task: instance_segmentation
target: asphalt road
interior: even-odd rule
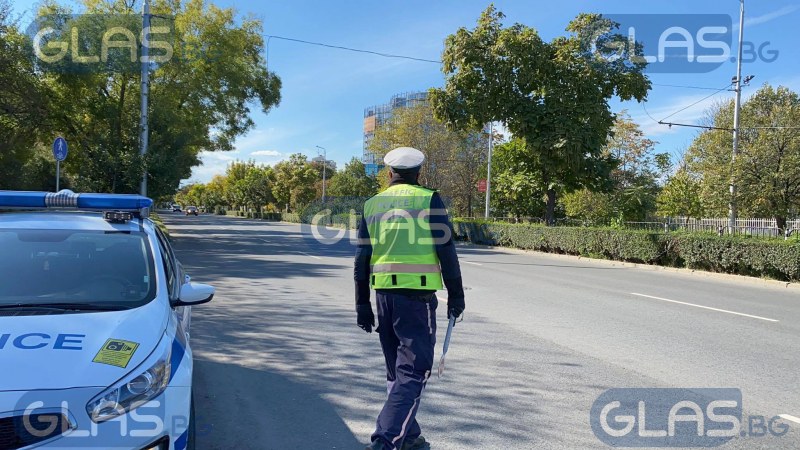
[[[431,378],[418,418],[433,449],[607,448],[592,432],[589,417],[593,402],[607,389],[622,387],[657,388],[740,388],[746,416],[782,416],[790,431],[783,436],[745,437],[735,439],[719,448],[800,448],[800,356],[797,351],[800,334],[800,290],[686,273],[625,266],[609,262],[476,247],[459,246],[467,297],[466,320],[456,327],[444,379]],[[353,303],[352,248],[348,240],[321,243],[299,225],[210,216],[190,217],[163,213],[179,257],[195,281],[214,284],[218,291],[213,303],[194,308],[192,342],[196,362],[195,391],[198,420],[198,449],[362,449],[368,440],[385,396],[383,362],[376,334],[368,335],[356,327]],[[442,306],[438,320],[440,347],[446,325]]]

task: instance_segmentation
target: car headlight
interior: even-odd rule
[[[166,345],[155,363],[145,370],[140,366],[130,374],[95,397],[86,406],[87,412],[94,423],[100,423],[115,418],[135,409],[160,395],[168,385],[171,373],[171,346]]]

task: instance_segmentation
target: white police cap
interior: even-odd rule
[[[420,151],[414,148],[408,147],[399,147],[387,153],[384,158],[384,163],[388,166],[394,169],[413,169],[421,166],[425,158],[424,154]]]

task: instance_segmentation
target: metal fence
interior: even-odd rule
[[[784,230],[779,229],[775,219],[740,218],[736,220],[736,226],[731,228],[727,218],[705,218],[699,219],[678,217],[676,218],[655,218],[644,221],[631,221],[618,223],[589,221],[569,218],[556,219],[555,226],[578,226],[587,227],[616,225],[627,229],[642,230],[657,232],[671,232],[680,231],[713,233],[721,235],[727,234],[744,235],[766,238],[779,238],[800,237],[800,219],[788,220]],[[491,221],[514,223],[545,224],[544,219],[537,217],[491,217]],[[486,220],[482,218],[473,218],[479,220]]]

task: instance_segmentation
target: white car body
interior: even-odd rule
[[[213,288],[189,282],[163,234],[149,219],[135,219],[122,223],[111,223],[96,212],[13,212],[0,214],[0,230],[82,230],[142,233],[146,236],[155,269],[155,297],[142,306],[120,311],[73,311],[62,313],[28,313],[21,309],[10,313],[0,310],[0,448],[60,448],[144,449],[155,448],[184,450],[189,445],[192,410],[192,353],[189,340],[191,306],[180,306],[182,294],[192,299],[185,304],[207,302],[213,294]],[[158,367],[165,383],[169,371],[168,383],[161,393],[143,404],[110,419],[97,423],[90,414],[88,404],[106,390],[101,404],[122,405],[106,401],[118,395],[112,388],[118,384],[129,390],[128,382],[153,367]],[[9,431],[11,426],[27,417],[37,418],[30,429]],[[49,437],[26,446],[20,433],[37,433]],[[12,432],[17,433],[17,444],[2,441]],[[119,356],[118,349],[123,356],[116,366],[109,363]],[[48,420],[58,430],[49,432]],[[167,268],[172,267],[174,277],[168,277]],[[198,292],[208,298],[200,301]]]

